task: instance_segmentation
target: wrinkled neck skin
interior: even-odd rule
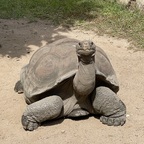
[[[74,78],[73,82],[73,86],[76,94],[78,94],[78,96],[85,98],[94,90],[95,86],[96,75],[95,64],[94,57],[92,58],[88,61],[88,59],[80,59],[79,57],[79,63],[78,70]]]

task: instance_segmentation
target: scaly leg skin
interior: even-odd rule
[[[51,97],[47,97],[39,101],[33,103],[27,106],[27,108],[22,116],[22,117],[21,121],[24,129],[27,130],[32,131],[38,128],[42,122],[60,117],[60,115],[62,115],[63,106],[63,102],[61,98],[58,96],[49,96]]]
[[[19,94],[23,93],[23,87],[20,81],[21,80],[17,81],[16,85],[15,83],[14,91],[18,93]]]
[[[126,120],[126,106],[124,104],[112,90],[106,87],[102,86],[98,87],[97,87],[95,92],[92,97],[92,103],[95,113],[95,114],[99,114],[101,115],[100,120],[103,124],[105,124],[109,126],[121,126],[125,124]]]

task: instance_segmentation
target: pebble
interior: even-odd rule
[[[61,133],[65,133],[65,130],[61,130]]]
[[[126,117],[129,117],[131,115],[127,114]]]

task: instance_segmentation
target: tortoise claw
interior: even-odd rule
[[[104,124],[108,125],[109,126],[123,126],[125,124],[126,120],[126,116],[124,114],[123,116],[117,117],[115,118],[103,116],[100,117],[100,121]]]
[[[33,121],[35,120],[31,118],[33,117],[27,116],[22,115],[22,117],[21,121],[24,129],[27,130],[32,131],[38,128],[39,124],[35,121]]]

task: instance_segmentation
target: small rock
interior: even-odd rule
[[[65,133],[65,130],[62,130],[61,133]]]
[[[0,48],[2,48],[2,45],[0,43]]]
[[[126,117],[129,117],[131,115],[127,114]]]

